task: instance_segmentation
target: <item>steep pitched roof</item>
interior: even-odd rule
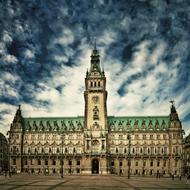
[[[80,116],[76,117],[52,117],[48,118],[43,117],[27,118],[23,118],[24,125],[24,129],[27,131],[31,131],[29,130],[36,131],[70,131],[77,130],[79,131],[83,129],[84,127],[84,117]]]
[[[164,129],[165,130],[169,128],[170,120],[169,114],[168,116],[129,116],[122,116],[124,117],[117,116],[119,117],[109,116],[108,119],[108,127],[111,128],[109,129],[114,131],[123,130],[143,130],[141,129],[148,130],[148,129],[155,130],[160,130]]]

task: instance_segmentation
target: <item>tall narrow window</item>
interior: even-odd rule
[[[16,159],[13,159],[13,165],[16,165]]]
[[[69,160],[68,165],[71,166],[72,164],[72,160]]]
[[[80,160],[77,160],[77,164],[79,167],[80,164]]]
[[[48,165],[48,160],[46,158],[45,162],[45,165]]]

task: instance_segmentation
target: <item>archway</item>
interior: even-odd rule
[[[92,174],[99,174],[99,160],[97,159],[93,159],[92,162]]]

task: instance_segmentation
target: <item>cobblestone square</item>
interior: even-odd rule
[[[6,178],[3,176],[0,177],[0,190],[12,190],[16,189],[21,190],[34,190],[32,189],[39,190],[62,190],[60,189],[69,190],[125,190],[123,189],[132,190],[154,190],[152,189],[159,190],[185,190],[190,189],[190,184],[186,184],[186,179],[183,178],[181,181],[177,178],[173,181],[169,178],[159,178],[161,179],[146,177],[132,177],[131,179],[127,179],[127,177],[111,176],[90,175],[88,176],[64,176],[63,179],[58,176],[37,176],[17,175],[10,178]]]

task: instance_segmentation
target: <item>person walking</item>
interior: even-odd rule
[[[187,175],[186,184],[189,184],[190,176],[190,174]]]

